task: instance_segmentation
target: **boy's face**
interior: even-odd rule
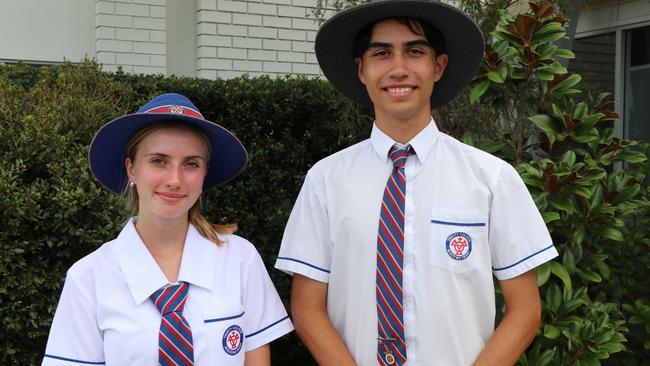
[[[372,30],[369,46],[361,58],[354,60],[358,65],[358,75],[361,81],[366,87],[370,98],[374,105],[376,118],[387,120],[407,120],[412,117],[419,116],[423,113],[430,114],[430,100],[434,85],[442,76],[447,63],[447,54],[436,55],[424,36],[414,34],[404,25],[393,19],[388,19],[376,23]]]

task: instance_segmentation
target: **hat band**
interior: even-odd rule
[[[167,105],[163,106],[159,106],[148,110],[141,113],[152,113],[173,114],[184,115],[204,120],[205,119],[202,114],[195,110],[188,107],[177,105]]]

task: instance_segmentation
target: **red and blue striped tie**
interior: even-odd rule
[[[380,365],[404,365],[407,358],[404,330],[403,311],[403,258],[404,236],[404,215],[406,188],[406,181],[404,169],[408,156],[414,153],[410,146],[400,149],[394,146],[388,151],[394,167],[386,185],[382,202],[379,224],[377,247],[376,294],[378,323],[378,345],[377,358]]]
[[[182,314],[188,291],[188,285],[185,281],[178,284],[161,288],[150,297],[162,315],[159,334],[159,365],[163,366],[194,365],[193,354],[193,348],[192,333],[189,324]]]

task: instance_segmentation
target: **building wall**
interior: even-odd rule
[[[32,0],[0,0],[0,61],[26,60],[36,62],[62,62],[64,58],[77,63],[85,57],[92,58],[103,64],[105,70],[114,71],[121,67],[125,72],[202,77],[211,79],[236,77],[246,73],[252,76],[295,74],[322,76],[313,51],[313,43],[318,25],[310,16],[317,0],[60,0],[54,1]]]
[[[127,72],[151,74],[160,73],[167,74],[166,19],[166,0],[125,0],[121,1],[95,0],[95,9],[96,59],[105,66],[105,70],[114,71],[119,65]]]
[[[650,6],[646,0],[634,0],[630,1],[586,1],[582,6],[578,22],[576,33],[576,37],[579,38],[595,34],[608,32],[614,29],[622,27],[629,27],[638,24],[650,21]]]
[[[85,0],[62,0],[50,1],[28,0],[0,0],[0,60],[23,60],[36,63],[44,63],[61,62],[65,59],[76,62],[88,57],[93,58],[95,54],[95,26],[94,21],[95,7],[93,1]]]
[[[202,78],[231,77],[247,73],[253,76],[264,74],[296,74],[319,75],[320,70],[313,52],[313,42],[318,25],[307,17],[316,2],[311,0],[269,0],[261,1],[199,0],[197,4],[197,76]]]

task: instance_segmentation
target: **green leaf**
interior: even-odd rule
[[[614,241],[620,242],[624,241],[624,239],[623,235],[620,230],[617,229],[612,227],[605,227],[598,230],[599,234],[604,237]]]
[[[578,196],[585,197],[583,198],[589,199],[591,196],[591,190],[589,187],[577,185],[573,187],[573,193]]]
[[[598,129],[594,127],[591,128],[586,130],[586,131],[578,133],[575,133],[573,137],[576,142],[583,143],[588,143],[599,140],[599,136]]]
[[[491,71],[486,74],[486,75],[488,79],[496,83],[501,84],[504,82],[504,78],[503,78],[501,73],[497,71]]]
[[[537,286],[540,287],[544,285],[548,280],[550,277],[550,267],[547,262],[535,268],[536,274]]]
[[[559,220],[561,218],[560,217],[559,213],[555,212],[552,212],[546,211],[542,213],[542,216],[545,224],[547,224],[553,221]]]
[[[551,206],[555,208],[563,211],[570,215],[576,213],[575,208],[572,202],[568,199],[555,199],[550,201]]]
[[[562,305],[562,312],[565,314],[569,314],[576,310],[579,307],[586,304],[585,300],[581,298],[576,298],[578,299],[574,299],[564,302]]]
[[[577,226],[579,227],[575,227],[572,233],[571,242],[578,245],[581,245],[584,240],[586,233],[586,232],[583,226]]]
[[[586,116],[588,109],[587,103],[581,102],[577,104],[573,110],[573,114],[572,115],[574,119],[577,119],[582,120]]]
[[[552,134],[556,134],[562,131],[561,130],[557,123],[549,116],[545,114],[540,114],[527,118],[535,125],[542,130],[547,133]]]
[[[508,48],[508,42],[500,41],[498,41],[493,44],[493,50],[498,54],[502,57]]]
[[[576,160],[576,155],[574,151],[572,150],[568,150],[561,156],[560,161],[568,165],[568,166],[572,166],[575,164]]]
[[[564,113],[555,103],[551,103],[551,109],[554,117],[555,117],[560,120],[564,120]]]
[[[556,45],[552,44],[545,44],[536,51],[539,53],[541,59],[547,59],[551,58],[558,48]]]
[[[611,272],[609,266],[602,260],[597,260],[599,261],[595,261],[595,263],[601,276],[608,281],[611,277]]]
[[[475,134],[471,131],[466,131],[463,135],[461,139],[463,143],[464,143],[471,146],[475,146],[476,141],[475,136]]]
[[[469,99],[471,103],[475,103],[487,90],[490,84],[490,80],[484,80],[473,87],[470,93]]]
[[[593,271],[587,269],[583,270],[577,269],[576,272],[580,278],[584,280],[594,282],[599,284],[602,280],[601,276],[597,273]]]
[[[566,269],[559,263],[555,261],[548,261],[551,271],[551,273],[558,277],[563,283],[565,287],[570,291],[572,291],[572,284],[570,276]]]
[[[570,248],[567,248],[564,252],[562,260],[563,267],[567,270],[567,272],[571,275],[576,272],[576,267],[575,258]]]
[[[478,147],[482,150],[491,154],[503,149],[507,144],[505,142],[501,141],[491,141],[493,142],[489,142],[481,144]]]
[[[555,311],[560,307],[562,299],[561,291],[558,285],[553,283],[548,288],[546,292],[545,301],[548,307],[554,311]]]
[[[537,34],[533,37],[533,41],[542,43],[545,42],[553,42],[562,38],[566,33],[566,32],[563,28],[560,30],[558,30],[550,32],[540,35]]]
[[[567,69],[558,62],[557,61],[549,65],[555,74],[565,74],[568,72]]]
[[[555,347],[551,348],[553,349],[548,349],[543,352],[542,353],[537,360],[534,366],[545,366],[550,365],[556,351]]]
[[[637,151],[632,151],[628,150],[628,151],[621,152],[615,156],[619,159],[632,163],[641,163],[647,160],[647,159],[646,155],[641,152]]]
[[[555,339],[559,337],[560,335],[560,331],[554,326],[550,324],[544,324],[543,329],[544,336],[549,339]]]
[[[614,198],[612,201],[613,204],[618,204],[626,202],[631,199],[635,197],[640,191],[641,187],[640,184],[635,184],[630,186],[626,186],[625,188],[618,192],[618,193]]]
[[[533,71],[534,75],[541,80],[543,80],[550,81],[554,79],[555,74],[553,70],[545,67]]]
[[[556,56],[561,58],[568,59],[573,59],[575,58],[575,54],[571,51],[567,49],[557,49],[555,53]]]
[[[525,69],[515,68],[511,68],[510,73],[511,78],[514,79],[522,80],[523,79],[527,79],[529,76],[526,70]]]
[[[561,93],[563,89],[567,89],[571,88],[576,85],[581,81],[582,77],[578,74],[573,74],[568,77],[557,84],[551,89],[555,90],[557,93]],[[578,93],[582,91],[576,89]]]
[[[561,23],[553,21],[551,21],[538,28],[535,33],[535,35],[544,35],[557,32],[564,31],[565,31],[564,28]]]

